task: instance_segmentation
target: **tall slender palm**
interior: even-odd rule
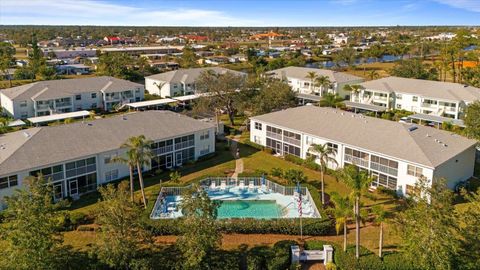
[[[332,84],[328,77],[329,76],[320,76],[315,78],[315,82],[314,86],[316,87],[320,87],[320,89],[323,97],[323,92],[326,87],[328,89],[331,85]]]
[[[136,165],[137,172],[139,177],[139,181],[141,190],[144,207],[147,208],[147,204],[145,195],[142,170],[144,165],[148,164],[153,155],[151,148],[152,141],[146,139],[144,135],[139,135],[141,136],[127,138],[127,140],[121,147],[127,149],[127,154],[130,150],[132,154],[128,156],[128,157],[132,163]]]
[[[340,196],[338,193],[334,192],[331,194],[331,198],[335,207],[331,212],[335,219],[335,225],[337,236],[339,233],[341,228],[343,227],[343,249],[346,253],[347,244],[347,240],[348,226],[347,228],[348,219],[353,216],[353,206],[351,200],[348,196],[344,197]]]
[[[348,91],[352,93],[352,95],[358,96],[363,88],[363,86],[357,84],[351,85],[348,84],[343,87],[343,90]]]
[[[324,172],[325,172],[327,168],[329,163],[332,163],[336,165],[334,166],[338,166],[338,163],[334,157],[335,156],[337,152],[334,148],[330,147],[325,143],[326,144],[312,144],[309,149],[310,152],[316,156],[319,160],[320,169],[321,177],[321,195],[322,205],[326,204],[325,203],[324,188]]]
[[[351,190],[351,195],[354,201],[354,216],[356,228],[356,258],[358,259],[360,255],[359,251],[360,241],[360,224],[362,216],[360,209],[360,201],[363,194],[367,191],[372,179],[369,175],[367,171],[362,170],[358,167],[354,165],[348,165],[341,169],[338,173],[340,180],[346,184]]]
[[[343,98],[342,98],[337,94],[328,93],[324,96],[323,96],[319,103],[320,106],[323,107],[331,107],[335,108],[342,107],[343,105]]]
[[[130,193],[132,202],[134,202],[134,180],[133,169],[136,165],[136,155],[135,157],[136,151],[133,149],[128,149],[126,153],[126,157],[117,156],[112,159],[112,162],[120,163],[125,164],[129,167],[130,188]]]
[[[311,71],[309,72],[308,72],[305,78],[310,80],[310,87],[309,85],[310,91],[312,91],[312,87],[316,78],[317,78],[317,76],[316,72],[312,71]]]
[[[378,205],[376,205],[372,207],[372,211],[375,216],[375,223],[379,224],[380,229],[379,236],[379,252],[378,256],[381,258],[382,257],[383,243],[383,225],[386,219],[387,213],[383,207],[384,206]]]

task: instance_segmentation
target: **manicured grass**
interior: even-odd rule
[[[185,185],[194,181],[199,180],[207,176],[226,176],[226,173],[234,172],[235,162],[229,150],[225,150],[225,143],[217,143],[216,146],[217,152],[215,156],[206,160],[197,162],[193,164],[188,164],[178,169],[182,176],[177,184],[169,181],[169,175],[171,171],[166,171],[154,176],[145,173],[144,177],[145,189],[147,200],[154,201],[160,189],[160,180],[162,181],[162,185]],[[88,214],[95,208],[99,198],[99,192],[94,192],[89,194],[82,196],[80,200],[73,202],[70,208],[72,211],[81,212]],[[139,199],[141,195],[137,177],[134,179],[135,183],[136,197]],[[124,180],[129,180],[126,177]]]

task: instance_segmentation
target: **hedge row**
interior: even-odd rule
[[[297,235],[300,233],[299,228],[299,219],[274,219],[270,220],[258,219],[230,219],[228,220],[218,220],[217,224],[221,232],[228,233],[257,234],[266,234],[270,233],[275,234],[280,234]],[[334,233],[334,227],[332,221],[328,219],[315,219],[305,218],[302,220],[303,226],[303,235],[322,236]],[[182,219],[153,220],[148,220],[147,225],[154,235],[178,235],[182,232],[180,231]]]
[[[308,241],[305,244],[305,249],[310,250],[314,250],[318,249],[323,250],[323,245],[332,245],[334,248],[334,262],[338,270],[349,270],[353,269],[358,270],[368,270],[372,269],[385,270],[418,270],[414,263],[410,261],[400,252],[386,252],[382,258],[380,258],[375,254],[362,246],[360,248],[360,258],[357,260],[355,256],[355,246],[353,245],[347,246],[347,251],[343,252],[343,247],[331,242],[329,242],[318,240]]]

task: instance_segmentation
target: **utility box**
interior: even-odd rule
[[[333,262],[333,247],[330,245],[325,245],[323,246],[324,250],[324,265],[326,265],[330,262]]]

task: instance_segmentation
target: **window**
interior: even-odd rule
[[[205,145],[201,151],[200,149],[200,155],[204,155],[210,153],[210,145]]]
[[[398,109],[402,109],[402,105],[401,104],[397,104],[396,107]]]
[[[200,140],[204,140],[209,139],[210,136],[208,135],[210,134],[208,130],[203,132],[202,132],[200,136]]]
[[[105,181],[109,182],[110,181],[118,179],[118,169],[114,169],[114,170],[109,171],[105,173]]]
[[[24,112],[23,111],[20,118],[27,118],[28,117],[28,113]]]
[[[330,149],[335,150],[333,151],[338,152],[338,145],[336,144],[331,143],[327,143],[327,147]]]
[[[255,122],[254,124],[254,128],[257,130],[262,130],[262,124],[258,122]]]
[[[96,99],[97,98],[97,94],[95,93],[91,93],[91,97],[92,99]]]
[[[21,101],[20,103],[20,107],[27,107],[27,101]]]
[[[422,168],[411,165],[408,165],[407,168],[407,174],[412,176],[419,177],[423,175],[423,170]]]
[[[412,101],[417,102],[418,101],[418,97],[417,96],[413,96],[412,99]]]
[[[261,144],[261,138],[258,136],[254,136],[254,143]]]
[[[402,99],[402,95],[401,94],[397,94],[396,97],[397,99],[401,100]]]
[[[91,106],[91,108],[97,108],[97,103],[92,103]]]
[[[176,89],[177,88],[177,84],[173,84],[173,88]]]
[[[75,98],[77,100],[81,100],[81,95],[76,95]]]
[[[5,189],[10,187],[17,186],[18,184],[18,180],[17,175],[10,175],[12,176],[8,176],[0,178],[0,189]]]
[[[140,89],[136,89],[135,92],[138,93],[140,92]]]
[[[113,159],[115,159],[117,155],[115,154],[111,154],[109,155],[105,155],[104,160],[104,164],[109,164],[114,162]]]

